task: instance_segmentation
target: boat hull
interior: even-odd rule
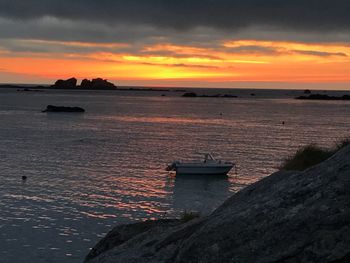
[[[232,169],[233,165],[229,164],[222,165],[218,166],[219,165],[205,166],[196,165],[184,164],[180,164],[175,167],[176,174],[181,175],[185,174],[188,175],[227,175],[228,172]]]

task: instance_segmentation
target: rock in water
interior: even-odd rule
[[[345,95],[339,97],[335,96],[331,96],[323,94],[312,94],[308,96],[300,96],[295,98],[295,99],[306,100],[350,100],[350,95],[345,94]]]
[[[197,97],[197,94],[193,92],[187,92],[183,94],[182,97]]]
[[[75,89],[77,86],[77,79],[75,78],[71,78],[66,80],[61,80],[61,79],[56,81],[52,88],[63,89]]]
[[[46,109],[41,112],[75,112],[82,113],[86,111],[82,108],[78,107],[70,107],[60,106],[48,105]]]
[[[211,215],[184,223],[162,224],[158,221],[145,222],[149,227],[139,231],[140,223],[120,226],[113,230],[94,248],[85,261],[90,263],[143,262],[240,262],[248,263],[252,262],[336,262],[341,263],[350,262],[350,146],[347,146],[326,161],[302,172],[280,171],[242,190],[230,198]],[[127,238],[120,238],[123,234],[122,228],[128,228]]]
[[[114,84],[110,82],[105,79],[99,78],[95,78],[97,79],[92,79],[91,81],[87,79],[82,80],[81,85],[80,87],[84,89],[115,89],[117,88]]]

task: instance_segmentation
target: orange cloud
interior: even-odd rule
[[[188,46],[175,45],[170,43],[156,44],[143,47],[139,50],[118,52],[108,51],[108,49],[130,48],[130,45],[122,44],[48,41],[32,40],[31,44],[40,45],[63,45],[68,47],[81,48],[91,47],[98,48],[108,48],[102,52],[94,51],[82,54],[72,52],[58,53],[43,53],[17,52],[6,50],[0,50],[1,67],[11,74],[23,74],[35,76],[49,80],[74,76],[81,78],[90,78],[98,76],[110,79],[125,81],[132,84],[133,81],[166,80],[182,80],[195,81],[199,83],[210,82],[230,82],[234,81],[249,82],[274,82],[278,81],[289,82],[350,82],[350,46],[340,43],[332,44],[245,40],[235,41],[228,40],[214,47]]]

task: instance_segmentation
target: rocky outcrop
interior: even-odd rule
[[[237,98],[238,96],[230,94],[219,94],[209,95],[203,94],[205,95],[199,95],[193,92],[187,92],[183,94],[182,97],[194,97],[211,98]]]
[[[198,95],[196,93],[192,92],[187,92],[183,94],[182,97],[197,97]]]
[[[344,95],[339,97],[335,96],[331,96],[323,94],[311,94],[313,95],[305,96],[300,96],[295,99],[308,100],[350,100],[350,95]]]
[[[137,235],[140,235],[146,232],[148,233],[152,230],[152,233],[161,232],[167,229],[181,224],[182,220],[172,219],[165,219],[163,220],[156,220],[137,223],[128,225],[124,225],[118,226],[108,233],[105,238],[100,241],[90,252],[86,258],[86,262],[87,261],[96,257],[113,248],[122,244],[126,242]]]
[[[73,112],[82,113],[86,111],[83,108],[79,107],[71,107],[61,106],[47,105],[46,109],[41,112]]]
[[[57,80],[53,86],[51,86],[52,88],[61,89],[75,89],[77,86],[77,79],[75,78],[69,78],[71,79],[63,80],[61,79]]]
[[[91,88],[92,86],[91,81],[87,79],[83,79],[80,86],[82,88]]]
[[[145,222],[146,226],[139,231],[140,223],[120,226],[111,231],[89,254],[85,262],[93,263],[138,262],[253,262],[333,262],[341,263],[350,262],[350,146],[347,146],[324,162],[302,172],[286,171],[280,171],[242,190],[230,198],[210,215],[184,223],[175,222],[162,224],[161,220]],[[125,233],[125,228],[127,233],[124,238],[119,237]]]
[[[116,86],[112,83],[107,81],[107,80],[100,78],[95,78],[97,79],[92,79],[91,81],[87,79],[82,80],[80,87],[83,89],[116,89]]]
[[[112,83],[106,80],[107,79],[98,78],[90,80],[86,79],[82,80],[81,85],[77,87],[77,79],[75,78],[69,78],[71,79],[63,80],[61,79],[56,81],[55,84],[51,86],[51,88],[60,89],[78,89],[76,88],[83,89],[88,89],[92,90],[97,89],[116,89],[117,87]]]

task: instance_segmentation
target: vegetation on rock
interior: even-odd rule
[[[184,222],[187,222],[200,217],[200,214],[195,212],[185,211],[184,212],[181,216],[180,220]]]
[[[299,149],[294,155],[287,158],[282,164],[280,168],[282,170],[291,170],[302,171],[310,167],[320,163],[324,161],[330,157],[342,148],[350,144],[350,139],[345,139],[337,143],[335,147],[330,149],[322,148],[314,144],[307,145]]]

